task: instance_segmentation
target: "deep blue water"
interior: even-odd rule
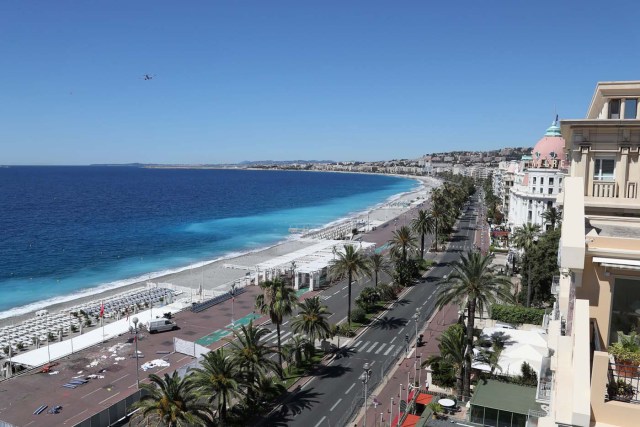
[[[377,204],[396,194],[416,188],[416,181],[391,176],[282,171],[146,169],[131,167],[18,167],[0,168],[0,313],[46,299],[70,295],[84,289],[137,277],[150,272],[164,271],[215,258],[271,245],[288,237],[288,228],[292,226],[318,227]]]

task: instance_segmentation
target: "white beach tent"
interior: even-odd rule
[[[78,351],[100,343],[111,338],[127,333],[133,325],[132,318],[136,316],[139,320],[139,325],[145,324],[152,319],[152,309],[141,311],[128,319],[123,319],[107,324],[103,327],[99,326],[86,333],[79,335],[61,342],[52,343],[30,351],[12,357],[12,363],[32,367],[37,367],[69,355]],[[177,302],[163,307],[163,311],[169,311],[174,312],[182,310],[185,304]],[[157,308],[155,314],[159,313]]]

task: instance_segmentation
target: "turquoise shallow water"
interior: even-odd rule
[[[107,285],[113,287],[124,284],[151,272],[166,272],[198,262],[269,246],[289,237],[288,227],[317,228],[380,203],[397,194],[414,189],[418,184],[414,180],[378,175],[278,171],[149,169],[130,167],[0,167],[0,277],[0,317],[30,309],[68,297],[81,291]]]

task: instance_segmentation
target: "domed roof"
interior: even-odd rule
[[[534,167],[560,168],[564,167],[564,154],[565,140],[562,138],[558,121],[556,116],[556,119],[548,129],[542,139],[540,139],[533,149],[532,154],[532,162]]]

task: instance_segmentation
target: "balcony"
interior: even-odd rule
[[[540,378],[538,382],[536,396],[536,402],[544,404],[550,404],[553,387],[553,373],[550,368],[551,362],[551,357],[544,357],[542,360],[540,372]]]
[[[636,366],[612,363],[609,363],[607,389],[605,401],[614,401],[628,402],[636,404],[640,403],[640,369]]]
[[[599,198],[618,198],[618,186],[616,182],[594,182],[593,185],[592,197]]]
[[[560,287],[560,276],[553,276],[552,281],[551,290],[551,294],[554,295],[558,295]]]
[[[607,352],[594,351],[591,373],[591,399],[592,419],[597,423],[626,426],[637,425],[637,421],[640,417],[640,378],[635,371],[638,367],[631,367],[626,371],[623,365],[616,365],[610,361],[610,356]],[[619,380],[623,383],[622,387],[618,385],[615,392],[609,385]]]

